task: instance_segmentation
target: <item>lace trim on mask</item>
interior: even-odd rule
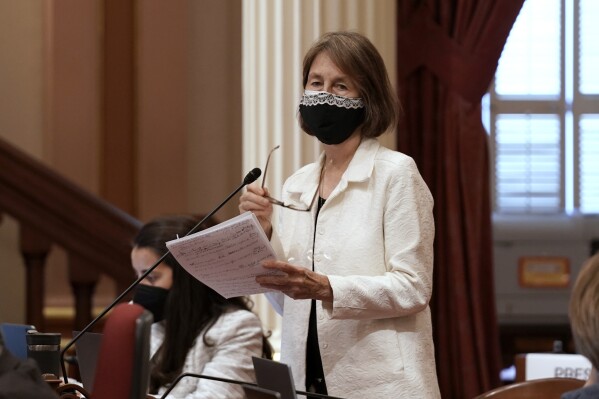
[[[364,107],[363,99],[359,98],[351,98],[340,96],[335,95],[327,92],[305,92],[300,100],[300,105],[308,106],[321,105],[327,104],[349,109],[359,109]]]

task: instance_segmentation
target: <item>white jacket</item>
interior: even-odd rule
[[[346,171],[320,211],[316,231],[314,258],[315,271],[328,276],[334,295],[333,303],[316,301],[318,337],[324,372],[329,395],[351,398],[436,398],[440,397],[436,375],[429,302],[432,288],[434,224],[432,211],[433,199],[413,160],[406,155],[384,148],[374,139],[363,139]],[[272,242],[280,258],[311,269],[312,249],[317,189],[323,154],[320,161],[303,167],[287,180],[283,188],[283,201],[305,207],[313,203],[312,212],[302,212],[280,209],[280,224],[273,226]],[[275,307],[283,313],[281,361],[291,365],[297,389],[305,390],[305,360],[310,308],[310,300],[294,300],[277,293],[267,295]]]
[[[213,342],[214,346],[206,346],[201,333],[186,356],[183,372],[200,374],[242,381],[255,382],[255,374],[253,369],[252,356],[262,357],[263,335],[260,319],[253,313],[245,310],[235,310],[223,314],[207,332],[208,342]],[[242,388],[238,385],[204,379],[188,377],[181,380],[169,394],[167,399],[241,399],[245,398]],[[164,340],[164,324],[161,322],[152,324],[150,354],[154,355]],[[163,387],[158,391],[161,396],[166,389]]]

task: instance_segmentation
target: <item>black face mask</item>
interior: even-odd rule
[[[154,318],[154,322],[158,322],[164,319],[164,311],[167,298],[169,291],[168,289],[143,284],[139,284],[135,290],[135,293],[133,298],[133,302],[140,305],[153,314]]]
[[[325,144],[339,144],[347,140],[356,129],[363,123],[365,114],[364,104],[361,98],[350,98],[336,95],[326,92],[306,90],[300,101],[299,110],[301,116],[304,122],[310,130],[309,134],[313,134],[320,141]]]

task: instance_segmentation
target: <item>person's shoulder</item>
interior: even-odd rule
[[[390,167],[412,167],[416,165],[413,158],[403,153],[398,151],[392,150],[382,145],[379,145],[374,161],[382,165],[386,165]]]
[[[562,395],[560,399],[584,399],[599,398],[599,384],[595,382],[595,384],[572,391],[567,392]]]
[[[30,359],[22,360],[15,357],[7,351],[3,349],[0,355],[0,398],[31,398],[44,399],[57,397],[42,376],[37,366],[34,361]]]
[[[376,179],[386,184],[388,189],[396,193],[403,193],[403,195],[409,191],[419,198],[428,198],[432,201],[432,196],[413,158],[401,152],[391,150],[383,146],[379,146],[375,158],[374,170]]]
[[[234,325],[238,326],[240,325],[261,327],[261,322],[259,318],[256,314],[251,311],[244,309],[232,309],[225,312],[219,317],[218,324],[219,324],[225,327]]]
[[[392,150],[386,147],[379,145],[374,156],[374,171],[378,179],[386,181],[390,181],[401,182],[407,179],[411,181],[415,178],[418,179],[420,175],[418,168],[413,158],[401,152]]]

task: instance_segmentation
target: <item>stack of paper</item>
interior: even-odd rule
[[[263,268],[262,261],[277,258],[269,241],[254,214],[247,212],[210,228],[185,237],[167,242],[167,247],[178,262],[193,276],[226,298],[273,291],[262,287],[254,281],[257,275],[282,273]]]

